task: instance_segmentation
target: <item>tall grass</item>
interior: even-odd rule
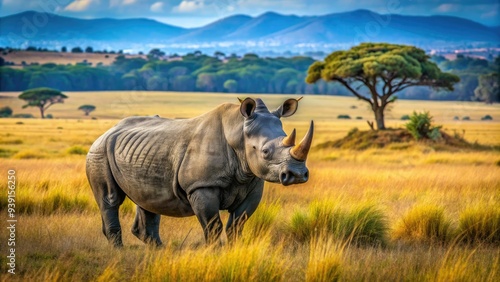
[[[486,206],[484,207],[475,207],[467,209],[460,214],[459,223],[459,235],[463,241],[470,243],[491,243],[500,244],[500,208],[497,206]]]
[[[361,205],[350,210],[346,210],[340,209],[336,203],[332,201],[316,201],[310,204],[307,211],[296,211],[292,216],[289,228],[292,235],[299,241],[303,242],[323,233],[330,235],[337,239],[346,241],[358,245],[382,245],[386,243],[388,227],[385,217],[382,212],[372,205]]]
[[[336,281],[340,280],[342,272],[343,256],[345,245],[338,241],[336,241],[327,235],[321,234],[311,239],[309,258],[305,276],[305,281],[309,282]]]
[[[416,206],[406,213],[395,228],[393,234],[396,239],[400,239],[408,241],[434,243],[444,243],[451,239],[452,236],[451,221],[445,216],[443,208],[430,205],[424,205],[420,206]]]

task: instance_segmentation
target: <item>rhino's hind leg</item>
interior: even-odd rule
[[[150,244],[154,246],[162,246],[162,242],[159,236],[159,231],[160,221],[161,215],[157,214],[147,211],[140,207],[136,205],[136,214],[132,229],[132,233],[138,238],[146,244]]]
[[[122,239],[121,226],[119,220],[119,208],[125,198],[125,194],[115,181],[107,164],[99,161],[87,161],[87,175],[95,198],[101,213],[102,221],[102,230],[108,241],[116,247],[120,247],[123,246]]]

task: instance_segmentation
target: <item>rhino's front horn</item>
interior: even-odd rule
[[[310,126],[310,127],[306,135],[305,136],[298,145],[294,147],[290,150],[291,156],[295,159],[299,161],[305,161],[307,158],[308,153],[312,143],[313,134],[314,128],[314,124],[312,120]]]
[[[297,130],[293,129],[292,133],[284,138],[282,142],[285,147],[288,147],[295,146],[296,131]]]

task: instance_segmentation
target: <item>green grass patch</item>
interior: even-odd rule
[[[66,150],[66,153],[72,155],[85,155],[89,152],[88,151],[87,149],[82,147],[83,146],[76,145],[71,147]]]

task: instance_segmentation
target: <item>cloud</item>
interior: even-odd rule
[[[124,0],[123,3],[123,5],[131,5],[136,3],[138,1],[136,0]]]
[[[158,13],[163,12],[163,8],[164,4],[163,2],[156,2],[154,3],[150,6],[150,10],[153,12]]]
[[[442,4],[437,7],[436,10],[440,12],[446,13],[458,11],[460,10],[460,6],[459,5],[446,3],[447,4]]]
[[[67,6],[66,6],[64,10],[68,11],[77,12],[85,11],[89,9],[92,4],[94,4],[94,0],[76,0],[70,4]]]
[[[179,5],[174,7],[173,10],[174,12],[185,13],[192,13],[205,7],[205,3],[202,1],[183,0]]]

